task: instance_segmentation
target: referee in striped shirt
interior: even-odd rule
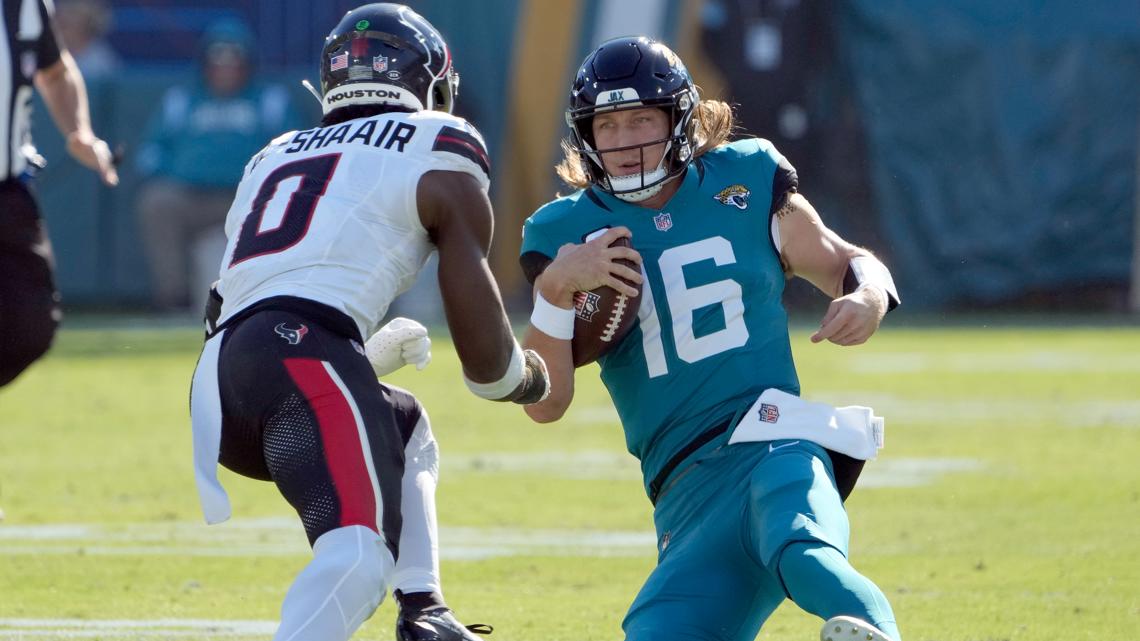
[[[30,187],[32,170],[42,163],[31,142],[30,125],[32,85],[40,92],[60,133],[66,138],[68,152],[78,161],[98,173],[105,185],[116,186],[118,178],[109,146],[92,133],[85,85],[75,62],[56,37],[51,0],[0,0],[0,193],[0,387],[6,385],[48,350],[60,317],[59,296],[54,283],[52,249]]]

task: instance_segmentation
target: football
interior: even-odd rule
[[[575,320],[573,337],[571,343],[574,367],[580,367],[596,360],[615,346],[628,332],[637,318],[640,298],[633,299],[608,286],[603,286],[590,291],[576,293],[574,299]],[[610,246],[631,246],[629,239],[622,237]],[[639,269],[634,262],[622,259],[617,261],[635,270]],[[641,285],[626,281],[630,285],[636,288],[640,295]]]

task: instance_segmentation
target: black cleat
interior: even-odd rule
[[[429,609],[409,611],[401,609],[396,624],[396,641],[483,641],[474,634],[489,635],[494,630],[491,626],[484,624],[474,624],[466,627],[457,620],[450,609],[444,606]]]

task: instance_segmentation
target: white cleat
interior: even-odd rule
[[[820,641],[894,641],[889,636],[870,623],[854,617],[846,616],[837,616],[828,620],[821,629],[820,636]]]

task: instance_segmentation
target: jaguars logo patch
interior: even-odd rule
[[[748,199],[751,193],[744,185],[734,184],[722,190],[714,196],[715,200],[727,206],[734,206],[741,210],[747,209],[748,205]]]

